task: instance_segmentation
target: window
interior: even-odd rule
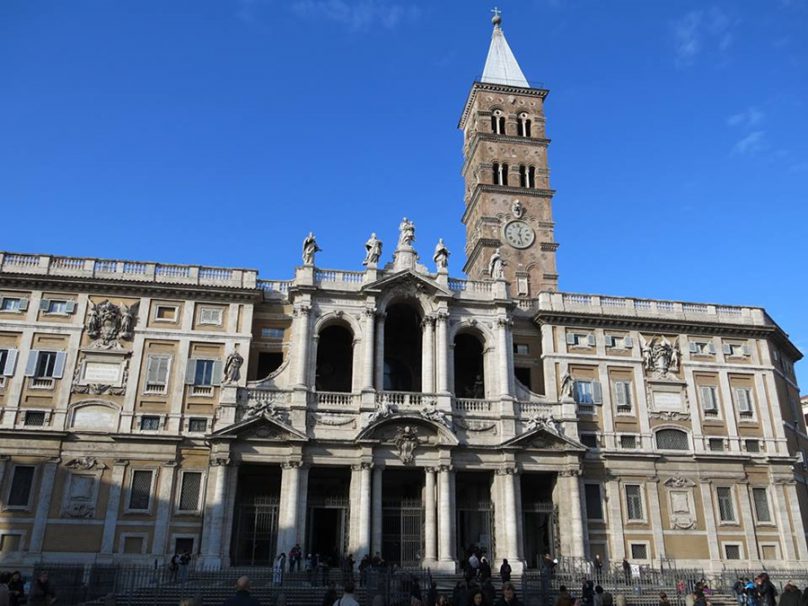
[[[143,431],[155,431],[159,430],[160,426],[160,417],[152,415],[143,415],[140,420],[140,429]]]
[[[2,385],[2,377],[8,377],[13,376],[16,368],[16,362],[18,353],[16,349],[0,349],[0,385]]]
[[[734,509],[732,499],[731,488],[727,487],[718,487],[717,491],[719,511],[719,518],[721,522],[735,522]]]
[[[618,412],[630,412],[632,408],[631,389],[631,381],[616,381],[614,384],[614,392],[615,400]]]
[[[753,439],[748,439],[744,441],[746,451],[752,453],[758,453],[761,451],[760,446],[760,441]]]
[[[497,185],[508,185],[508,165],[504,164],[494,163],[492,169],[493,167],[493,183]]]
[[[709,438],[708,444],[709,446],[709,450],[715,452],[724,452],[724,438]]]
[[[751,355],[751,351],[749,346],[745,344],[724,343],[723,348],[723,352],[725,356],[732,357],[747,357]]]
[[[184,472],[182,475],[178,508],[181,511],[197,511],[199,508],[199,503],[201,491],[202,477],[202,472]]]
[[[758,522],[772,523],[772,521],[767,494],[766,488],[760,487],[762,488],[753,488],[752,493],[754,504],[756,518]]]
[[[188,374],[189,384],[197,386],[208,386],[219,385],[221,372],[221,364],[218,360],[204,359],[193,359],[189,361]]]
[[[531,130],[532,122],[525,113],[519,115],[517,126],[518,124],[518,131],[517,129],[518,136],[523,137],[531,137]]]
[[[66,354],[62,352],[31,350],[26,367],[25,376],[32,377],[36,379],[47,378],[62,378],[64,369]]]
[[[20,551],[21,534],[2,534],[0,537],[0,552],[15,552]]]
[[[577,347],[595,347],[596,341],[594,334],[588,333],[576,333],[568,332],[566,336],[566,342],[568,346]]]
[[[175,322],[177,318],[178,307],[171,305],[160,305],[158,304],[155,309],[155,321]]]
[[[690,353],[696,355],[714,355],[716,352],[714,344],[710,341],[690,341],[689,345]]]
[[[222,324],[223,312],[222,308],[215,308],[203,307],[200,309],[199,324],[220,326]]]
[[[144,536],[130,535],[122,537],[122,553],[127,554],[139,554],[143,553],[144,545]]]
[[[607,348],[611,348],[630,349],[633,347],[633,338],[628,335],[622,337],[614,335],[605,335],[605,344]]]
[[[191,418],[189,421],[189,431],[197,433],[203,433],[207,430],[207,426],[208,420],[205,418]]]
[[[494,110],[491,119],[492,132],[495,134],[499,134],[502,135],[506,134],[505,123],[505,118],[503,112],[500,110]]]
[[[150,495],[152,486],[153,472],[150,470],[135,470],[132,475],[128,510],[147,511],[150,507]]]
[[[261,328],[261,337],[267,339],[282,340],[284,336],[284,328],[266,327]]]
[[[40,427],[45,425],[46,413],[43,411],[26,411],[24,418],[24,425],[29,426]]]
[[[575,401],[579,404],[602,404],[602,392],[601,385],[598,381],[580,380],[576,380],[574,384]]]
[[[17,297],[0,297],[0,311],[7,312],[21,312],[27,310],[28,306],[28,299]]]
[[[637,449],[637,437],[634,435],[627,434],[619,436],[619,443],[621,449]]]
[[[585,492],[586,512],[588,520],[603,520],[603,511],[600,485],[596,484],[584,484]]]
[[[581,443],[585,446],[589,448],[598,448],[598,443],[597,434],[591,433],[582,433],[580,435]]]
[[[648,545],[643,543],[633,543],[630,545],[631,549],[631,555],[632,559],[639,560],[644,560],[648,559]]]
[[[515,367],[514,370],[515,378],[524,386],[529,390],[532,390],[531,369],[527,367]]]
[[[725,556],[727,560],[741,560],[741,546],[738,544],[724,544]]]
[[[528,167],[524,165],[520,165],[519,168],[520,182],[520,186],[524,188],[535,188],[535,167]]]
[[[518,355],[527,355],[530,353],[529,344],[519,343],[514,343],[513,348],[514,353]]]
[[[23,508],[28,507],[30,501],[35,469],[35,466],[25,466],[19,465],[14,468],[11,482],[7,499],[7,507],[12,507]]]
[[[641,492],[641,487],[638,485],[626,485],[625,488],[627,519],[630,520],[644,520],[643,506]]]
[[[669,450],[690,450],[689,440],[686,432],[674,429],[661,429],[656,434],[656,443],[658,449]]]
[[[734,389],[736,407],[740,417],[752,417],[753,415],[752,393],[751,389],[739,387]]]
[[[147,363],[147,372],[145,390],[148,393],[165,393],[167,389],[171,356],[162,354],[160,355],[149,355]]]
[[[63,314],[61,315],[72,314],[75,310],[75,302],[61,299],[42,299],[40,302],[40,311],[41,311],[47,314]]]
[[[704,385],[699,387],[699,390],[702,409],[707,416],[715,416],[718,414],[717,399],[717,394],[715,386]]]

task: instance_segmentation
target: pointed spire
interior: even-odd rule
[[[530,86],[521,70],[501,28],[501,11],[495,7],[492,11],[494,15],[492,23],[494,27],[491,42],[481,80],[483,82],[513,86],[524,87]]]

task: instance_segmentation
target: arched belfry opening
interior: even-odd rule
[[[456,336],[454,342],[454,392],[456,397],[463,398],[475,398],[480,399],[485,398],[485,386],[484,363],[483,344],[480,338],[476,335],[468,333],[461,333]]]
[[[317,391],[346,392],[352,392],[353,358],[353,335],[350,329],[342,325],[335,324],[326,327],[320,331],[317,349],[315,387]]]
[[[384,374],[383,389],[389,391],[399,391],[418,392],[422,391],[422,337],[421,316],[413,306],[402,303],[398,303],[387,307],[384,328]]]

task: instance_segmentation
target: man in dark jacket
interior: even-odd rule
[[[249,592],[250,584],[249,578],[246,576],[242,576],[237,580],[236,587],[236,594],[232,597],[225,601],[223,606],[260,606],[258,600],[252,597]]]
[[[55,600],[55,594],[51,585],[48,580],[48,572],[41,572],[34,581],[32,585],[30,594],[27,602],[29,606],[50,606]]]
[[[800,606],[802,597],[798,588],[790,582],[789,582],[784,586],[782,595],[780,597],[779,606]]]
[[[515,595],[515,588],[511,582],[505,582],[502,587],[502,598],[498,600],[495,606],[521,606],[521,603]]]

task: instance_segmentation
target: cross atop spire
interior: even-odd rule
[[[517,61],[506,40],[501,27],[501,11],[498,7],[494,7],[492,21],[494,28],[491,42],[481,80],[483,82],[528,88],[530,86],[519,66]]]
[[[490,11],[495,15],[492,18],[492,23],[495,27],[499,27],[502,21],[501,14],[502,11],[496,6]]]

